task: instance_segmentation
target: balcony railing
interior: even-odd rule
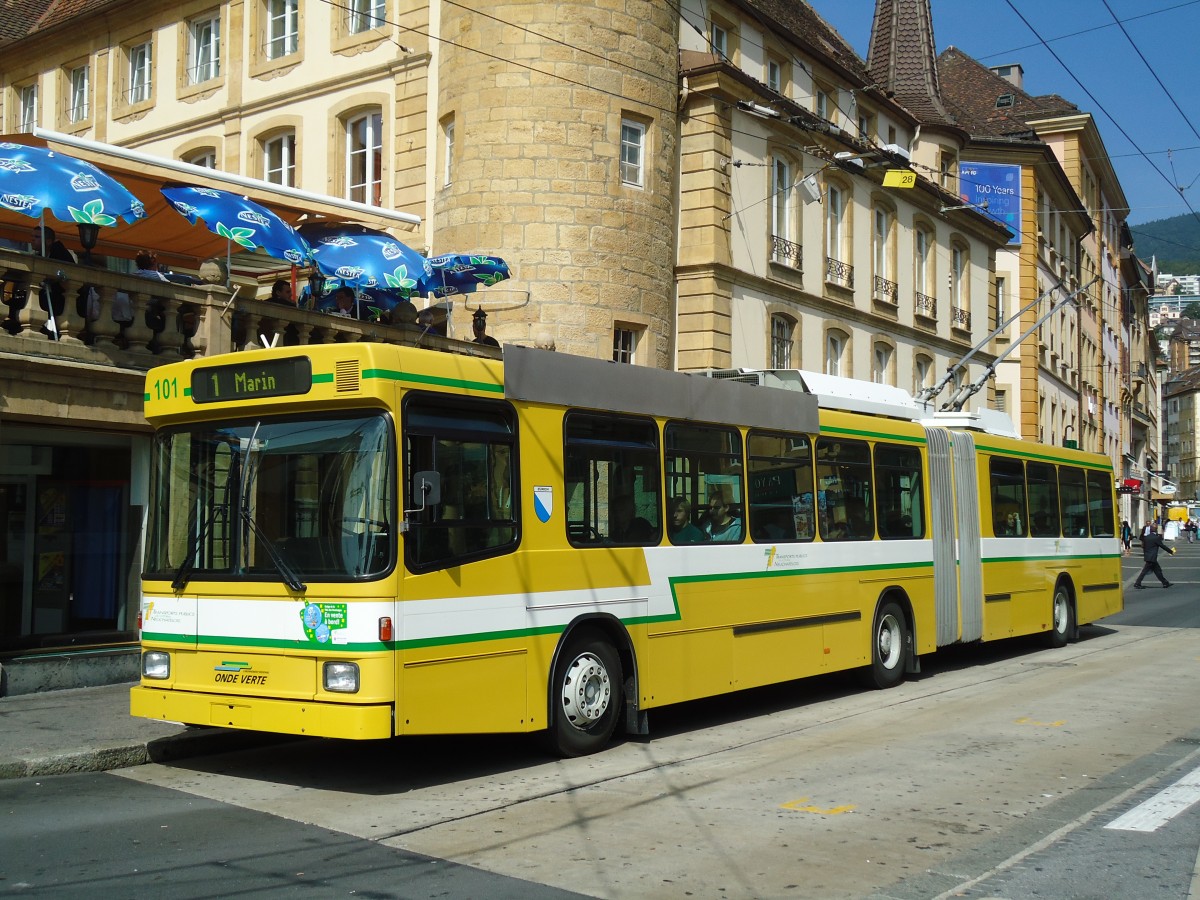
[[[796,243],[776,235],[772,235],[772,260],[787,265],[802,272],[802,245]]]
[[[230,291],[219,285],[182,285],[42,258],[0,248],[0,351],[97,363],[143,370],[176,359],[204,357],[270,345],[282,346],[369,341],[406,345],[484,356],[499,356],[496,350],[464,340],[448,339],[416,325],[390,325],[366,322],[244,298],[230,299]],[[42,286],[60,305],[52,319],[41,303]]]
[[[936,319],[937,315],[937,306],[936,299],[928,295],[916,291],[914,298],[914,315],[929,319]]]
[[[854,289],[854,266],[830,257],[826,257],[826,282],[840,286],[850,290]]]
[[[951,327],[963,330],[970,330],[971,326],[971,313],[963,308],[951,306]]]
[[[898,287],[897,283],[888,280],[876,275],[873,278],[873,296],[876,301],[893,306],[897,306],[897,297]]]

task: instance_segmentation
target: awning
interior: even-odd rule
[[[225,256],[228,242],[202,226],[192,226],[168,204],[159,189],[165,184],[180,183],[213,187],[244,194],[272,210],[291,225],[306,221],[352,221],[396,232],[399,238],[422,222],[418,216],[291,188],[63,134],[37,129],[33,132],[0,136],[1,141],[41,146],[91,162],[120,181],[145,204],[147,217],[134,224],[102,228],[94,252],[133,259],[141,249],[156,251],[160,263],[193,268],[206,259]],[[36,221],[21,213],[0,207],[0,237],[28,242],[31,225]],[[69,248],[79,249],[77,230],[72,224],[50,219],[46,222]],[[248,268],[280,268],[281,262],[266,257],[234,253],[234,266],[255,260]]]

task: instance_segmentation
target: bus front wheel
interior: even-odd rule
[[[905,616],[897,603],[889,600],[879,608],[875,617],[871,635],[871,665],[862,672],[867,686],[883,689],[895,686],[903,680],[909,639]]]
[[[614,731],[622,701],[622,676],[620,656],[607,641],[594,636],[586,635],[571,640],[563,649],[556,664],[551,687],[551,721],[548,735],[552,751],[564,757],[581,756],[596,752],[606,745]]]

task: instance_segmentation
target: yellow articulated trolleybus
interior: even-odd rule
[[[939,646],[1041,633],[1054,646],[1122,606],[1112,464],[1103,456],[1035,444],[985,430],[969,419],[929,421],[897,390],[797,372],[684,375],[508,346],[502,361],[392,346],[360,343],[264,350],[161,366],[147,374],[146,413],[156,430],[143,591],[141,682],[131,690],[134,715],[198,724],[360,740],[400,735],[544,731],[556,752],[576,756],[601,749],[617,729],[646,734],[650,708],[838,670],[857,669],[875,687],[892,687]]]

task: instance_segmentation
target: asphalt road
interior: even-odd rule
[[[889,692],[861,691],[848,676],[820,678],[654,712],[650,741],[626,740],[594,758],[549,761],[528,737],[431,738],[369,743],[311,740],[100,775],[0,782],[0,890],[37,896],[197,897],[278,895],[408,897],[781,897],[892,900],[941,897],[1182,900],[1199,896],[1200,806],[1186,803],[1149,831],[1110,827],[1129,811],[1167,808],[1179,781],[1200,780],[1200,712],[1193,693],[1200,664],[1200,543],[1163,562],[1176,588],[1127,592],[1127,609],[1061,650],[1042,650],[1032,640],[953,649],[926,663],[922,675]],[[1123,567],[1129,585],[1141,564],[1130,557]]]

